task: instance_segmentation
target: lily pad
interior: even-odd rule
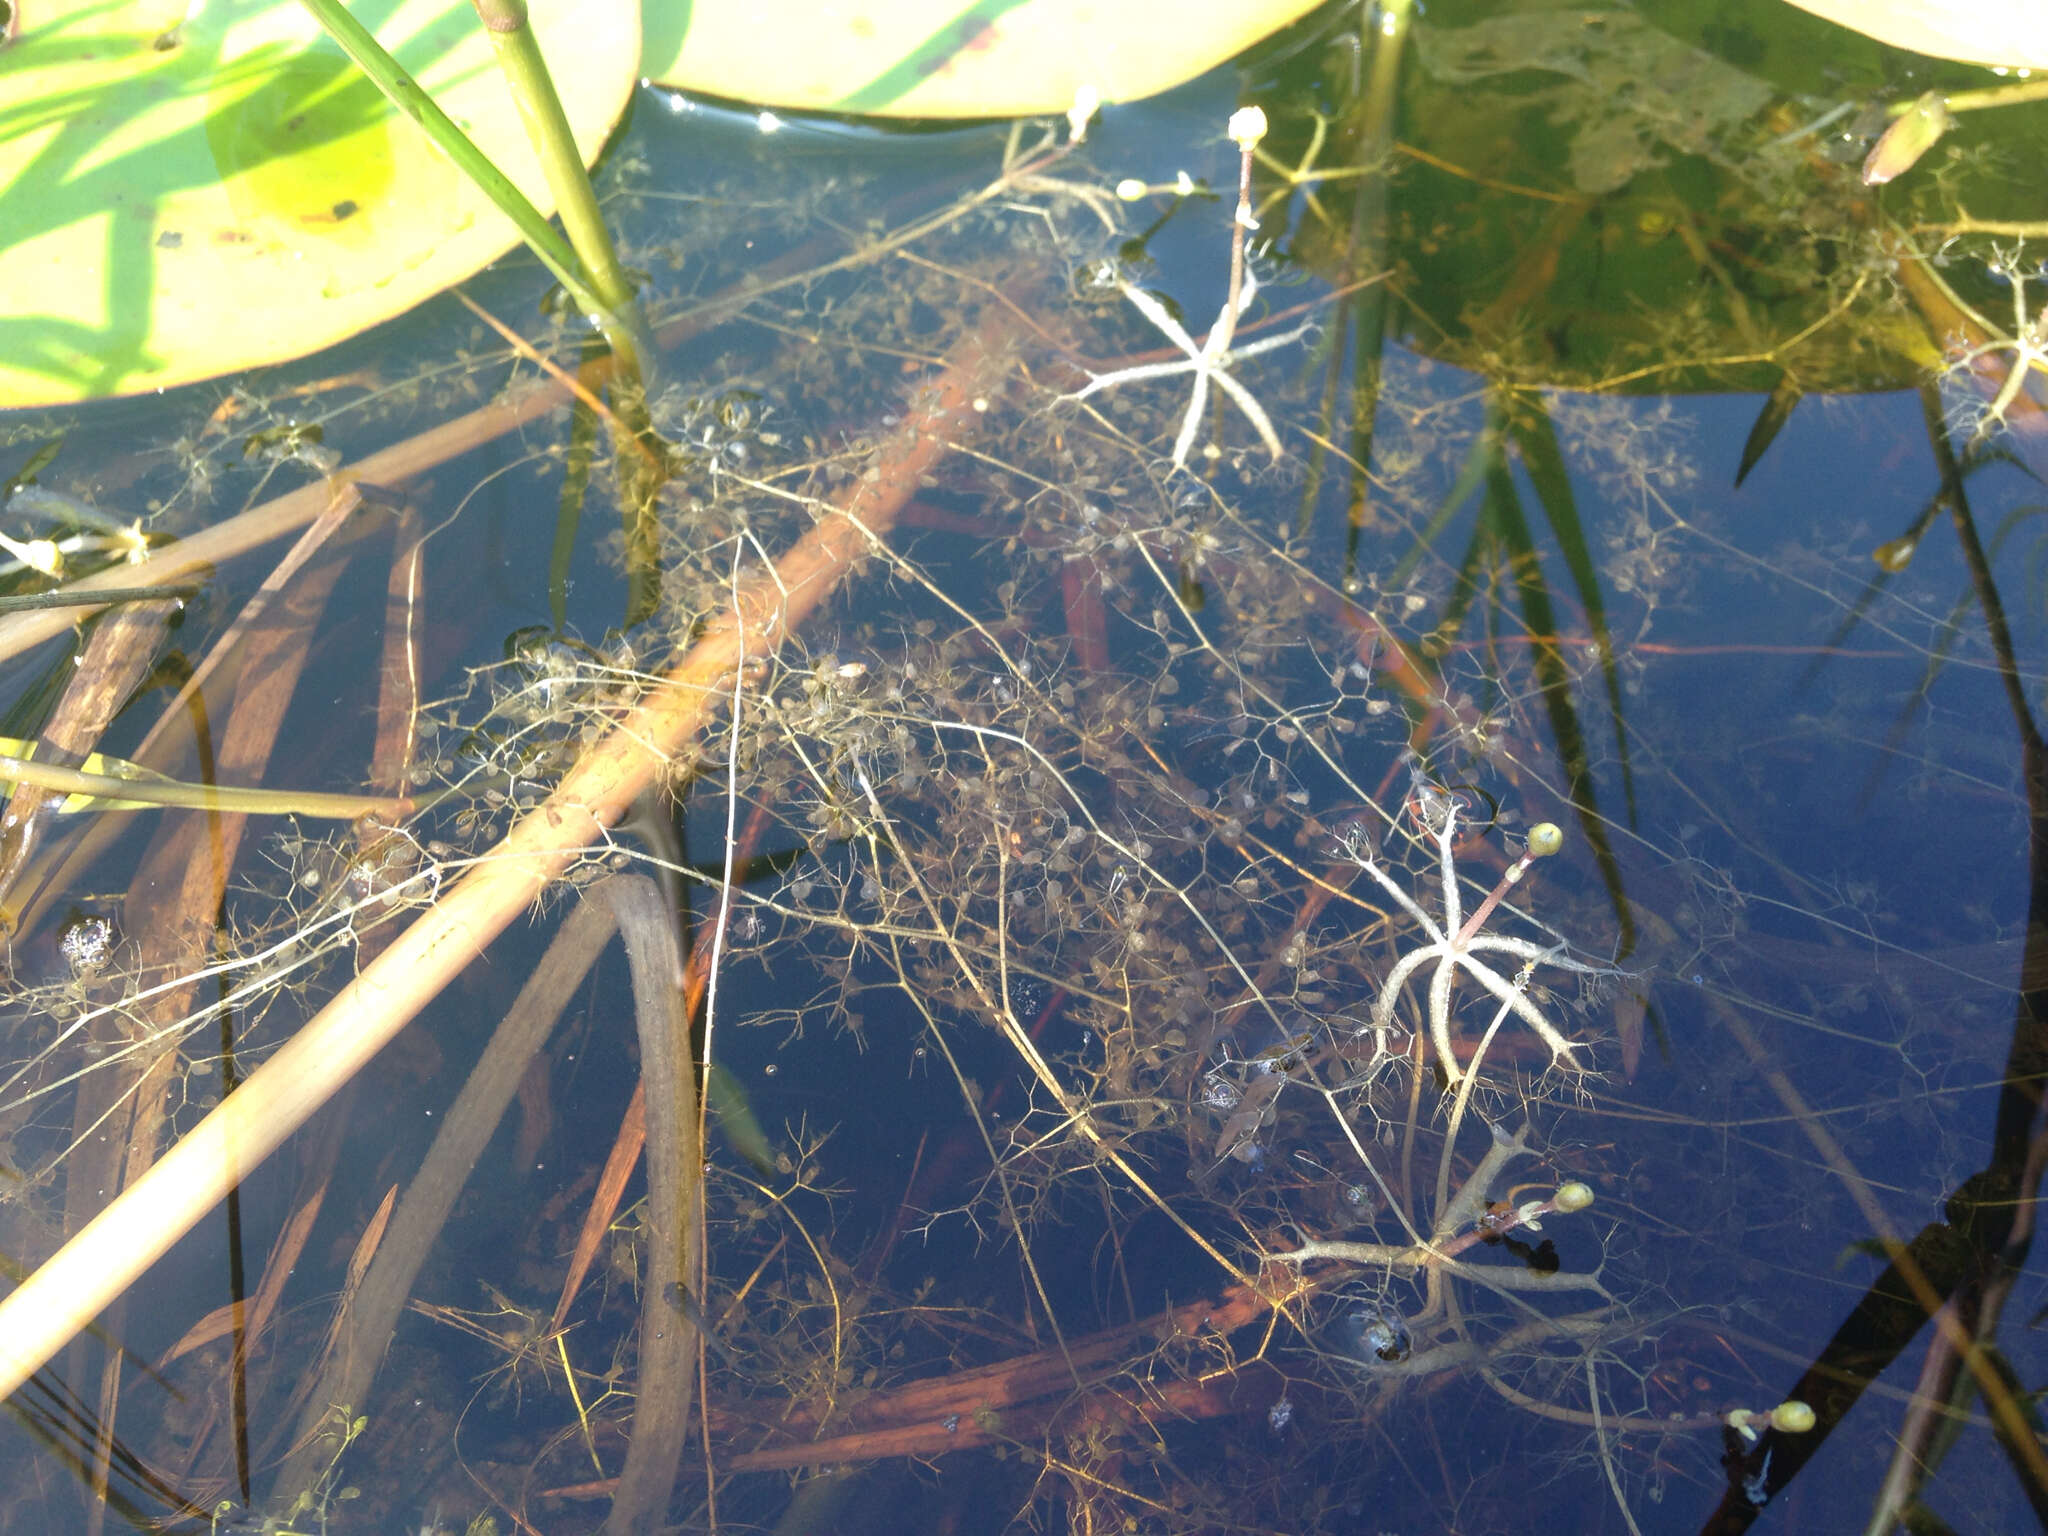
[[[473,273],[518,242],[513,227],[356,70],[293,0],[49,0],[25,11],[21,31],[0,58],[0,405],[48,404],[155,389],[307,354],[393,316]],[[547,188],[476,14],[467,0],[393,0],[362,14],[380,40],[540,208],[549,208]],[[639,0],[532,0],[532,17],[585,159],[593,158],[628,103],[639,70]]]
[[[2009,68],[2048,69],[2048,8],[2038,0],[1790,0],[1799,8],[1890,44],[1930,56]]]
[[[1416,350],[1525,389],[1812,393],[1913,388],[1943,364],[1935,333],[1899,300],[1876,228],[1879,211],[1857,172],[1865,142],[1844,136],[1854,111],[1808,95],[1823,82],[1816,65],[1797,94],[1662,26],[1663,9],[1562,7],[1553,0],[1463,0],[1434,6],[1413,33],[1413,70],[1403,81],[1403,150],[1381,219],[1384,258],[1395,274],[1385,333]],[[2029,184],[2008,167],[2038,164],[2048,117],[2039,107],[2002,113],[1992,129],[1968,120],[1956,136],[1967,147],[1995,130],[1997,153],[1962,153],[1885,198],[1882,211],[1898,226],[1944,223],[1960,205],[1987,219],[2022,220],[2038,212]],[[1330,176],[1286,243],[1295,260],[1347,280],[1358,274],[1344,164],[1326,145],[1311,174]],[[1809,37],[1817,24],[1786,4],[1723,3],[1713,40],[1762,65],[1786,55],[1782,36]],[[1277,177],[1308,153],[1312,117],[1281,111],[1259,180],[1265,201],[1293,190]],[[1850,52],[1877,47],[1840,33]]]
[[[744,5],[686,4],[675,0],[647,0],[646,73],[662,85],[767,106],[851,114],[935,118],[998,117],[1065,112],[1085,86],[1106,102],[1132,101],[1188,81],[1314,9],[1321,0],[1178,0],[1171,8],[1119,0],[756,0]]]

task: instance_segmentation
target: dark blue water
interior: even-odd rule
[[[423,858],[457,873],[571,757],[574,736],[728,601],[727,580],[796,542],[976,328],[1019,315],[983,431],[933,470],[868,568],[743,683],[737,779],[723,714],[664,833],[629,832],[591,865],[680,871],[685,948],[706,947],[731,818],[738,888],[710,1040],[723,1069],[708,1147],[706,1445],[685,1455],[672,1522],[780,1529],[1525,1530],[1865,1529],[1944,1314],[1994,1340],[1993,1403],[2035,1390],[2038,1027],[2022,982],[2046,789],[2026,771],[2043,690],[2042,416],[2026,394],[1986,433],[1979,386],[1928,365],[1952,336],[1896,285],[1931,224],[2019,199],[2000,146],[2043,131],[2027,107],[1876,207],[1815,140],[1783,141],[1830,104],[1774,86],[1738,111],[1720,65],[1664,54],[1643,110],[1690,101],[1707,138],[1645,128],[1631,149],[1562,80],[1612,102],[1637,42],[1452,81],[1444,38],[1408,58],[1394,141],[1375,144],[1344,16],[1160,100],[1108,111],[1087,143],[888,253],[841,260],[998,176],[1004,135],[987,127],[882,136],[642,99],[601,177],[658,324],[751,273],[802,273],[663,358],[653,423],[686,451],[660,501],[663,606],[631,617],[612,459],[600,433],[580,526],[557,535],[575,429],[559,410],[406,486],[432,535],[417,623],[428,780],[512,769],[416,825]],[[545,1325],[639,1068],[628,976],[614,953],[572,999],[424,1264],[356,1440],[324,1476],[328,1529],[597,1527],[630,1436],[647,1243],[636,1175],[557,1344]],[[244,1184],[238,1235],[214,1221],[160,1263],[111,1330],[150,1360],[231,1296],[231,1241],[250,1278],[324,1169],[332,1187],[246,1372],[252,1493],[272,1488],[351,1255],[385,1190],[406,1182],[572,897],[564,890],[487,953],[324,1116]],[[227,431],[204,435],[227,385],[90,412],[42,483],[183,532],[310,475],[241,452],[281,420],[314,420],[346,464],[530,374],[449,302],[344,349],[252,379]],[[54,1024],[139,985],[122,967],[68,994],[55,943],[67,905],[123,920],[143,818],[15,945],[4,1250],[32,1263],[62,1235],[78,1065]],[[1226,365],[1275,422],[1280,461],[1217,385],[1186,469],[1169,463],[1194,368],[1075,395],[1093,374],[1187,358],[1113,282],[1156,296],[1199,343],[1226,297],[1237,157],[1222,124],[1242,99],[1264,104],[1282,166],[1330,119],[1316,184],[1260,169],[1244,345],[1305,331]],[[348,555],[266,782],[353,788],[372,739],[391,542],[381,534]],[[125,1384],[114,1514],[240,1502],[225,1342]],[[49,1366],[6,1448],[20,1529],[82,1528],[89,1499],[63,1446],[100,1402],[97,1343]],[[2022,1529],[2027,1475],[1966,1375],[1911,1496],[1956,1531]],[[1402,955],[1453,941],[1435,831],[1454,806],[1456,899],[1469,916],[1543,821],[1564,839],[1476,930],[1501,991],[1461,969],[1441,1015],[1460,1072],[1496,1021],[1467,1107],[1430,1042],[1432,962],[1382,1002]],[[256,831],[225,903],[233,957],[319,914],[319,826]],[[1935,272],[1993,322],[2048,299],[2026,247],[1963,233]],[[233,1023],[238,1056],[258,1061],[371,953],[348,948]],[[1528,1145],[1435,1236],[1458,1244],[1496,1199],[1499,1231],[1432,1278],[1410,1252],[1487,1152],[1490,1125]],[[170,1129],[194,1123],[221,1091],[217,1019],[184,1036]],[[221,571],[177,641],[195,655],[263,576],[260,558]],[[536,333],[542,276],[512,256],[470,292]],[[1799,1393],[1821,1425],[1752,1443],[1719,1425]],[[1570,1179],[1593,1189],[1589,1210],[1511,1219]],[[1377,1245],[1297,1269],[1261,1259],[1316,1241]],[[24,699],[69,665],[46,652],[11,663]],[[1752,435],[1771,385],[1799,397],[1777,434]],[[476,354],[466,386],[423,378],[458,347]],[[371,368],[380,390],[292,390]],[[16,418],[18,445],[66,424]],[[1920,524],[1910,562],[1877,557]],[[1627,171],[1601,185],[1589,143]]]

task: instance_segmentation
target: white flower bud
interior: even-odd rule
[[[1261,108],[1253,106],[1240,109],[1230,117],[1227,128],[1228,135],[1242,150],[1249,150],[1263,138],[1267,131],[1268,124],[1266,116]]]

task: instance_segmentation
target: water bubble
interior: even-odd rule
[[[114,928],[111,920],[104,916],[78,913],[59,932],[58,949],[76,981],[89,980],[104,970],[111,956],[114,943]]]
[[[1407,1325],[1398,1312],[1375,1301],[1367,1301],[1347,1309],[1338,1319],[1332,1331],[1332,1343],[1337,1351],[1363,1363],[1399,1363],[1409,1357],[1413,1343]]]

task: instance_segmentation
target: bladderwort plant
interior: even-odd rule
[[[1942,261],[1916,256],[1901,257],[1901,274],[1933,321],[1945,331],[1939,379],[1983,398],[1971,399],[1957,409],[1957,427],[1964,435],[1963,448],[1974,453],[2001,429],[2008,427],[2021,394],[2048,382],[2048,303],[2028,310],[2028,285],[2048,283],[2048,265],[2027,259],[2024,246],[1995,247],[1981,258],[1983,273],[2009,293],[2012,316],[2009,329],[1963,297],[1941,270]]]
[[[1094,376],[1084,388],[1066,398],[1077,402],[1123,385],[1192,373],[1194,383],[1171,454],[1171,467],[1183,470],[1202,422],[1212,382],[1243,412],[1276,462],[1283,456],[1284,448],[1264,406],[1230,370],[1234,363],[1295,344],[1313,328],[1310,322],[1241,346],[1234,344],[1237,327],[1256,295],[1258,284],[1246,261],[1246,236],[1258,228],[1250,200],[1253,155],[1268,126],[1263,111],[1253,106],[1232,115],[1228,134],[1241,150],[1238,199],[1232,225],[1230,285],[1228,295],[1207,337],[1199,346],[1161,302],[1129,281],[1112,263],[1102,267],[1102,276],[1184,355],[1182,361],[1137,365]]]
[[[1624,1288],[1575,1256],[1572,1286],[1531,1282],[1483,1245],[1583,1209],[1564,1157],[1541,1194],[1495,1188],[1507,1155],[1463,1156],[1456,1116],[1402,1114],[1428,1091],[1427,1061],[1384,1050],[1403,999],[1431,966],[1421,1017],[1461,1108],[1479,1083],[1524,1101],[1514,1156],[1528,1155],[1563,1070],[1534,1081],[1453,1054],[1460,990],[1480,989],[1577,1074],[1598,1042],[1529,988],[1539,967],[1597,979],[1561,939],[1583,914],[1545,911],[1559,929],[1507,935],[1512,879],[1473,904],[1453,855],[1471,820],[1453,791],[1411,773],[1406,809],[1381,786],[1411,766],[1399,714],[1355,635],[1329,619],[1346,601],[1252,506],[1243,459],[1275,482],[1296,471],[1256,453],[1203,455],[1203,476],[1183,472],[1200,410],[1131,390],[1111,413],[1029,410],[966,459],[922,466],[930,508],[968,522],[968,553],[919,531],[848,539],[846,549],[913,602],[885,620],[864,599],[822,611],[799,640],[747,630],[741,659],[673,687],[733,703],[704,739],[664,726],[662,784],[695,776],[728,825],[760,823],[766,856],[691,867],[603,826],[553,865],[550,898],[619,863],[651,867],[734,907],[720,1040],[902,1053],[931,1101],[956,1103],[983,1174],[902,1197],[909,1230],[961,1230],[1030,1270],[1031,1329],[1074,1333],[1070,1227],[1093,1222],[1104,1272],[1121,1280],[1135,1223],[1168,1219],[1204,1253],[1198,1279],[1252,1292],[1274,1271],[1280,1222],[1302,1236],[1301,1262],[1362,1272],[1394,1253],[1402,1278],[1514,1305],[1507,1328],[1475,1306],[1387,1307],[1414,1334],[1424,1366],[1497,1369],[1505,1353],[1635,1324],[1609,1304]],[[877,389],[861,350],[915,302],[952,321],[970,311],[983,253],[1019,222],[992,205],[907,262],[756,302],[756,316],[804,338],[785,355],[719,380],[737,390],[770,378],[778,435],[721,441],[705,472],[677,477],[661,555],[670,634],[712,631],[770,586],[742,593],[735,572],[833,516],[829,494],[869,473],[870,455],[842,432],[843,400]],[[1015,1337],[1015,1317],[935,1276],[916,1292],[809,1196],[844,1152],[813,1129],[781,1130],[791,1181],[721,1194],[708,1274],[685,1294],[746,1368],[708,1365],[711,1401],[771,1390],[824,1426],[847,1393],[880,1394],[911,1364],[958,1365]],[[557,641],[521,647],[423,719],[418,773],[475,792],[417,831],[405,887],[431,896],[625,718],[664,685],[659,667],[618,640],[586,648]],[[1049,1428],[1042,1475],[1080,1500],[1140,1508],[1146,1476],[1186,1476],[1090,1426]],[[622,1418],[634,1332],[587,1291],[560,1357],[562,1382]],[[380,888],[330,916],[320,894],[355,880],[323,841],[296,835],[273,849],[290,878],[283,908],[340,936],[397,899]],[[1269,1110],[1244,1128],[1245,1158],[1219,1157],[1191,1082],[1246,1058],[1262,1063]],[[1374,1412],[1389,1383],[1337,1370],[1314,1345],[1314,1277],[1260,1347],[1281,1370],[1321,1376]],[[1229,1345],[1204,1333],[1120,1346],[1117,1358],[1161,1390],[1198,1386]],[[1283,422],[1301,400],[1267,351],[1233,347],[1188,348],[1197,391],[1240,365]],[[1507,676],[1489,751],[1538,732],[1535,685]],[[1331,832],[1348,815],[1391,827],[1420,874]],[[1419,1199],[1383,1165],[1414,1150],[1457,1196]],[[1572,1288],[1602,1304],[1594,1322],[1530,1315],[1524,1304]],[[1431,759],[1444,781],[1488,771],[1475,743],[1444,738]],[[1257,1527],[1221,1499],[1188,1505],[1178,1528]],[[1532,807],[1563,803],[1528,761],[1515,762]],[[1114,655],[1082,654],[1090,618],[1115,628]],[[533,1386],[530,1411],[574,1413]],[[1549,844],[1538,823],[1518,871]]]
[[[1550,1048],[1553,1062],[1578,1070],[1574,1044],[1546,1017],[1529,994],[1528,981],[1536,966],[1548,966],[1582,976],[1614,976],[1614,970],[1572,959],[1562,941],[1546,944],[1485,930],[1485,924],[1535,861],[1557,853],[1563,835],[1554,823],[1540,823],[1529,830],[1526,847],[1478,908],[1465,918],[1454,851],[1461,807],[1457,795],[1419,781],[1409,801],[1409,812],[1425,830],[1438,864],[1442,918],[1433,918],[1360,842],[1357,855],[1362,868],[1415,922],[1428,942],[1404,952],[1387,973],[1372,1015],[1373,1029],[1390,1030],[1405,985],[1418,970],[1434,961],[1427,994],[1425,1022],[1446,1081],[1455,1085],[1463,1076],[1452,1044],[1451,1022],[1457,973],[1462,970],[1525,1024]],[[1506,955],[1522,962],[1521,973],[1512,981],[1480,957],[1490,954]]]
[[[1988,264],[1990,272],[2010,288],[2013,316],[2009,333],[1958,299],[1958,306],[1988,339],[1978,344],[1962,347],[1951,354],[1948,367],[1958,375],[1968,374],[1980,361],[2004,353],[2005,374],[1990,402],[1984,406],[1970,434],[1969,443],[1975,446],[2007,423],[2015,399],[2036,379],[2048,384],[2048,303],[2028,315],[2027,284],[2048,281],[2041,263],[2026,264],[2019,249],[1997,252]]]

